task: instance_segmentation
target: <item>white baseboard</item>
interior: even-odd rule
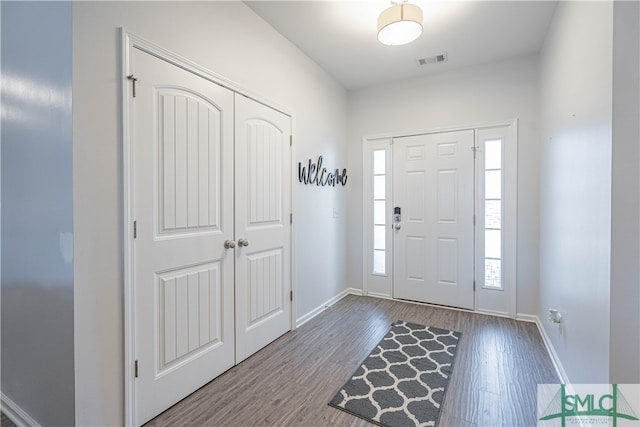
[[[3,393],[0,393],[0,396],[2,408],[2,412],[18,427],[40,427],[40,424],[38,423],[26,412],[17,404],[7,396]]]
[[[497,317],[510,318],[509,314],[505,312],[483,309],[477,309],[473,311],[475,312],[475,313],[488,315]]]
[[[358,288],[348,288],[346,293],[345,296],[351,294],[349,295],[353,295],[362,296],[363,294],[362,289]]]
[[[296,319],[296,328],[300,326],[309,321],[340,300],[346,296],[351,294],[362,296],[362,290],[355,288],[348,288],[343,291],[337,295],[331,298],[325,302],[304,315]]]
[[[551,341],[538,316],[529,314],[518,313],[516,316],[516,320],[533,323],[535,323],[542,338],[543,342],[553,364],[560,381],[565,384],[570,384],[568,377]]]
[[[551,340],[541,322],[538,316],[530,315],[526,316],[533,319],[537,326],[546,348],[549,355],[555,368],[556,372],[560,379],[562,383],[567,384],[571,384],[565,370],[559,357],[553,345]]]
[[[516,320],[521,321],[532,323],[538,323],[538,317],[535,315],[525,314],[521,313],[517,313],[516,316]]]
[[[392,296],[385,294],[381,294],[373,292],[368,292],[366,296],[367,296],[384,299],[393,299]]]

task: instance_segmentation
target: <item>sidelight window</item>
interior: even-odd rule
[[[502,278],[502,233],[503,195],[503,176],[502,155],[503,141],[499,139],[485,140],[484,147],[484,231],[485,248],[484,269],[484,284],[485,288],[503,289]]]
[[[386,275],[386,199],[387,195],[386,180],[386,149],[374,150],[372,158],[373,162],[373,233],[373,270],[373,274],[382,275]]]

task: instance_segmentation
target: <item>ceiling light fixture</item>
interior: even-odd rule
[[[393,5],[382,12],[378,18],[378,40],[382,43],[386,45],[394,46],[407,44],[417,39],[421,34],[423,30],[422,21],[423,23],[423,13],[419,6],[407,3],[407,0],[402,0],[399,2],[392,1]]]

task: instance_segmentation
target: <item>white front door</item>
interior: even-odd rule
[[[138,361],[135,400],[136,425],[141,425],[234,365],[234,249],[225,249],[224,241],[234,239],[233,182],[234,178],[233,127],[234,92],[135,48],[131,60],[131,67],[137,79],[131,114],[133,148],[132,173],[132,211],[136,226],[133,250],[135,353]]]
[[[291,287],[290,270],[291,234],[290,213],[291,151],[290,146],[291,122],[289,117],[273,109],[240,95],[236,95],[235,141],[236,206],[235,223],[238,246],[235,250],[236,262],[236,363],[240,362],[291,329]]]
[[[463,131],[395,138],[393,142],[393,206],[400,209],[400,219],[393,223],[394,260],[393,297],[398,298],[470,309],[474,309],[474,224],[474,131]]]

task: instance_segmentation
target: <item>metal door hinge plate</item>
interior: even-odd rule
[[[127,76],[127,80],[128,79],[132,81],[132,96],[135,97],[136,97],[136,82],[139,80],[132,74],[131,74]]]

